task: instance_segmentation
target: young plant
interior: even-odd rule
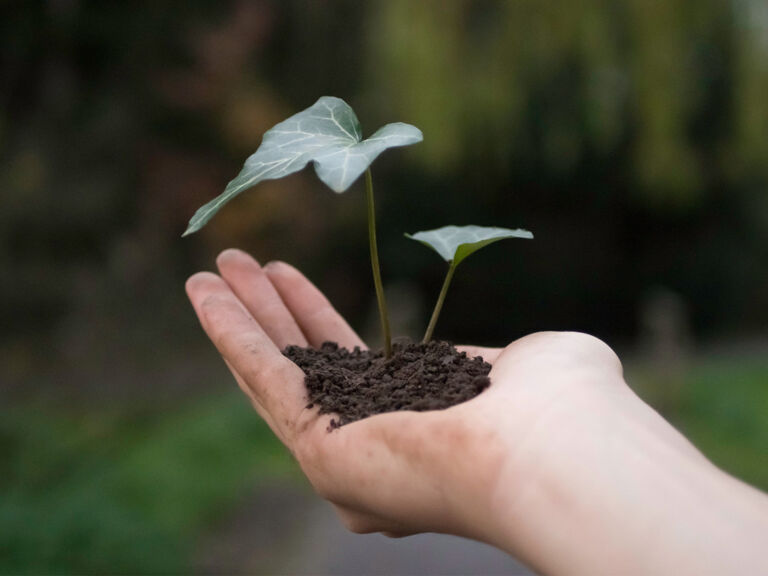
[[[415,144],[424,138],[417,127],[402,123],[388,124],[363,141],[361,126],[352,108],[339,98],[322,96],[314,105],[276,125],[264,134],[260,147],[247,159],[243,168],[236,178],[229,182],[223,193],[197,210],[183,236],[196,232],[204,226],[224,205],[242,192],[265,180],[280,178],[299,171],[311,162],[319,178],[336,193],[345,192],[365,172],[370,255],[383,335],[386,357],[391,356],[391,337],[378,257],[373,189],[370,165],[385,149]]]
[[[500,240],[511,238],[533,239],[533,234],[526,230],[468,225],[460,227],[456,226],[447,226],[434,230],[418,232],[412,235],[406,234],[408,238],[415,240],[433,249],[448,263],[448,270],[422,342],[430,342],[450,284],[457,266],[470,255],[483,247]]]

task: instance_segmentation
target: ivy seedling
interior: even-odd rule
[[[351,107],[342,100],[334,97],[321,97],[314,105],[276,125],[265,133],[260,146],[246,161],[242,170],[226,187],[223,193],[197,210],[183,236],[199,231],[228,202],[244,191],[265,180],[281,178],[301,170],[311,162],[319,178],[336,193],[345,192],[365,172],[370,253],[386,356],[391,356],[391,335],[379,264],[376,237],[375,214],[372,179],[370,165],[384,151],[390,148],[410,145],[422,141],[423,137],[419,128],[399,122],[385,125],[364,141],[360,123]]]
[[[457,266],[471,254],[486,245],[507,238],[533,238],[532,234],[524,230],[470,226],[460,227],[452,226],[416,233],[409,237],[431,247],[449,263],[448,272],[422,343],[405,342],[397,347],[398,354],[393,355],[388,316],[381,277],[377,245],[373,189],[370,165],[386,149],[418,143],[423,139],[420,129],[401,123],[387,124],[367,139],[363,139],[360,123],[352,109],[340,98],[322,97],[314,105],[278,124],[266,132],[257,151],[247,159],[242,170],[226,187],[224,192],[197,210],[183,236],[199,231],[228,202],[244,191],[265,180],[281,178],[299,171],[311,163],[322,182],[338,193],[346,192],[358,178],[365,173],[370,256],[384,340],[384,351],[348,350],[333,343],[324,343],[320,348],[288,346],[283,353],[305,372],[308,405],[318,405],[320,414],[333,413],[338,416],[330,420],[329,431],[340,426],[372,415],[399,410],[425,411],[445,408],[473,398],[491,384],[488,375],[491,368],[481,357],[469,357],[446,342],[430,342],[453,275]],[[365,393],[350,394],[356,388]]]
[[[428,326],[422,341],[427,344],[431,339],[450,284],[457,266],[470,255],[485,246],[503,239],[516,238],[533,239],[533,234],[527,230],[467,225],[469,226],[447,226],[433,230],[417,232],[412,235],[406,234],[408,238],[415,240],[431,248],[448,262],[448,270],[439,295]]]

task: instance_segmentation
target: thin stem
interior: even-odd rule
[[[457,266],[451,261],[437,301],[431,318],[422,342],[427,343],[432,339],[433,333],[443,305],[447,292]]]
[[[391,357],[392,352],[391,337],[388,314],[381,276],[378,254],[376,235],[375,210],[373,192],[372,175],[370,169],[367,169],[365,175],[366,190],[368,213],[368,223],[370,254],[374,281],[376,292],[383,335],[385,354],[387,358]]]

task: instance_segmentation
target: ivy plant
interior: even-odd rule
[[[197,210],[183,235],[189,235],[201,229],[228,202],[244,191],[265,180],[278,179],[301,170],[311,162],[319,178],[336,193],[344,193],[365,172],[370,255],[387,358],[391,355],[391,335],[379,264],[376,234],[374,196],[370,165],[384,151],[390,148],[410,145],[420,142],[423,138],[421,131],[412,125],[398,122],[385,125],[368,138],[363,140],[361,125],[352,108],[338,97],[322,97],[312,106],[276,125],[264,134],[260,147],[246,161],[242,170],[226,187],[223,193]]]
[[[315,104],[276,125],[264,134],[261,145],[246,161],[240,173],[226,185],[224,192],[197,210],[183,235],[187,236],[201,229],[228,202],[244,191],[265,180],[276,179],[298,172],[311,163],[321,181],[335,192],[344,193],[365,172],[370,256],[381,322],[386,357],[391,356],[391,336],[378,255],[373,188],[370,166],[381,153],[389,148],[405,146],[420,142],[423,138],[421,131],[412,125],[398,122],[385,125],[368,138],[363,139],[361,126],[352,108],[339,98],[322,96]],[[448,271],[423,340],[427,342],[431,339],[451,281],[457,266],[472,253],[489,244],[507,238],[533,238],[532,234],[526,230],[473,226],[448,226],[434,230],[419,232],[407,236],[432,248],[449,263]]]
[[[412,235],[406,234],[408,238],[415,240],[429,247],[439,254],[448,264],[448,270],[423,339],[424,343],[430,342],[449,287],[457,266],[469,256],[478,250],[490,244],[505,239],[514,238],[533,239],[533,234],[527,230],[469,225],[467,226],[447,226],[433,230],[417,232]]]

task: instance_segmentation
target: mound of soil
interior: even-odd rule
[[[447,342],[433,341],[426,344],[404,341],[393,343],[392,358],[385,358],[383,351],[349,350],[327,341],[318,349],[288,346],[283,353],[304,371],[309,400],[308,407],[319,406],[321,414],[333,413],[339,416],[331,420],[331,429],[377,414],[401,410],[427,411],[447,408],[475,397],[491,384],[488,376],[491,366],[480,358],[471,358]]]

